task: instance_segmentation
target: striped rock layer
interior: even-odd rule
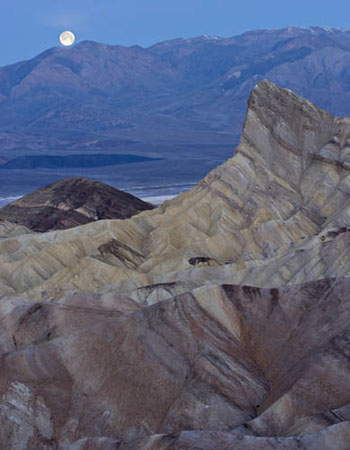
[[[0,441],[10,450],[99,449],[219,449],[348,449],[350,430],[350,278],[337,278],[307,283],[301,286],[270,289],[229,285],[202,287],[142,309],[137,302],[118,294],[73,295],[51,302],[36,302],[20,297],[13,297],[0,303],[1,332],[0,421]]]

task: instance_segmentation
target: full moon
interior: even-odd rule
[[[75,39],[75,35],[70,31],[65,31],[61,33],[59,38],[60,42],[63,46],[70,46],[74,43]]]

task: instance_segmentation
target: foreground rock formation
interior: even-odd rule
[[[347,449],[350,435],[350,327],[350,278],[340,278],[309,283],[301,286],[278,289],[265,289],[227,285],[203,287],[146,308],[121,295],[75,295],[53,302],[32,302],[20,297],[0,302],[1,329],[0,428],[0,442],[7,442],[7,449],[167,449],[267,449],[274,448]]]
[[[25,196],[0,209],[0,219],[25,226],[33,231],[42,232],[70,228],[103,219],[125,219],[145,210],[152,210],[153,206],[132,195],[102,183],[82,178],[65,178]]]
[[[291,92],[266,81],[257,84],[249,99],[246,122],[235,156],[211,173],[192,190],[161,206],[126,220],[103,220],[67,230],[39,234],[5,222],[0,230],[0,317],[2,325],[0,332],[0,441],[10,450],[188,450],[308,449],[348,450],[350,439],[350,281],[349,273],[350,223],[349,185],[350,155],[349,147],[350,119],[334,117]]]

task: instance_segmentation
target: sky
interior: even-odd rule
[[[324,26],[350,28],[350,0],[295,0],[291,1],[271,0],[243,0],[239,2],[235,0],[30,0],[0,0],[0,67],[30,58],[58,44],[59,33],[67,29],[76,33],[76,42],[91,40],[109,44],[149,46],[160,41],[181,37],[187,38],[203,35],[210,35],[226,37],[236,35],[253,29],[280,28],[286,26]]]

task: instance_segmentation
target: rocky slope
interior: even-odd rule
[[[146,308],[119,294],[68,296],[56,302],[32,302],[20,297],[4,300],[0,304],[1,327],[0,440],[10,450],[99,449],[168,450],[197,448],[202,450],[253,449],[347,449],[350,435],[350,365],[349,340],[350,282],[348,277],[309,283],[302,286],[278,289],[265,289],[227,285],[200,288]]]
[[[70,228],[102,219],[125,219],[145,210],[152,210],[153,206],[129,194],[106,185],[102,183],[82,178],[65,178],[25,196],[0,209],[0,221],[6,221],[25,226],[31,230],[41,232]]]
[[[254,285],[262,287],[276,287],[329,277],[349,275],[346,256],[350,233],[349,175],[350,157],[348,143],[349,119],[333,117],[290,91],[282,89],[265,80],[256,86],[249,99],[247,117],[235,156],[213,171],[193,189],[164,204],[153,211],[144,212],[126,221],[99,221],[74,230],[50,233],[39,236],[24,235],[0,244],[0,268],[3,281],[0,290],[1,295],[17,293],[46,298],[56,297],[68,292],[94,292],[109,288],[119,291],[138,289],[131,294],[140,298],[149,294],[142,286],[160,283],[175,283],[177,294],[190,287],[219,282]],[[159,288],[160,295],[170,296]]]
[[[0,241],[1,328],[0,333],[0,439],[10,450],[132,450],[229,449],[348,450],[350,435],[350,359],[349,346],[350,282],[348,261],[350,238],[350,155],[349,151],[350,119],[334,117],[306,100],[265,80],[252,90],[240,143],[233,158],[207,175],[195,188],[151,211],[145,211],[127,220],[103,220],[67,230],[38,234],[4,225]]]

